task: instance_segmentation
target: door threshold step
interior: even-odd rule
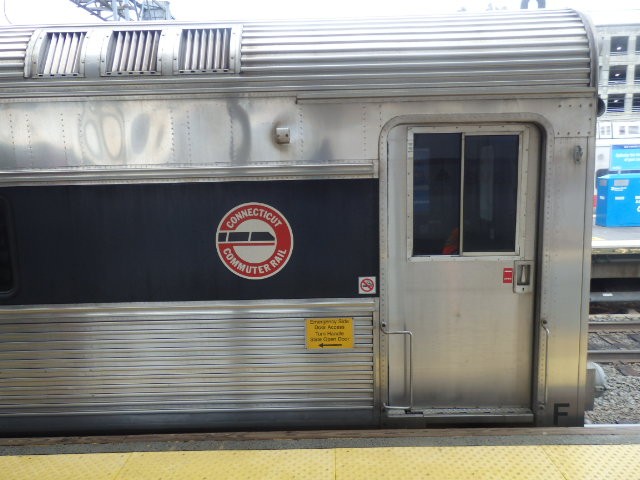
[[[385,412],[386,421],[393,423],[397,421],[402,423],[414,421],[420,421],[432,424],[467,423],[516,423],[520,424],[533,423],[534,417],[532,410],[528,408],[514,407],[509,408],[501,407],[494,408],[415,408],[409,411],[400,409],[390,409]]]

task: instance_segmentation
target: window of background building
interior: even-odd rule
[[[634,83],[639,84],[640,84],[640,65],[636,65],[635,68],[635,70]]]
[[[624,108],[625,98],[624,94],[609,94],[607,101],[607,113],[617,113],[624,112]]]
[[[638,54],[640,54],[640,36],[636,36],[635,41],[636,39],[635,48],[635,52]]]
[[[636,113],[640,113],[640,94],[635,94],[633,95],[632,106],[632,112]]]
[[[623,55],[628,53],[628,43],[629,37],[623,36],[612,36],[611,39],[611,46],[610,51],[611,55]]]
[[[612,138],[612,127],[611,122],[599,122],[599,128],[598,132],[600,138]]]
[[[626,83],[627,73],[627,65],[615,65],[610,67],[609,74],[609,84],[622,84]]]

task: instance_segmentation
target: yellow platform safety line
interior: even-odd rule
[[[328,480],[425,479],[446,480],[450,479],[567,480],[640,480],[640,445],[596,445],[546,446],[401,447],[281,450],[187,451],[9,456],[0,457],[0,480],[142,480],[311,479]]]
[[[611,479],[615,480],[630,479],[635,480],[640,479],[640,445],[583,445],[581,446],[544,446],[544,450],[552,461],[568,479]]]
[[[51,455],[9,456],[0,457],[0,479],[22,480],[29,479],[54,480],[71,479],[114,480],[132,454],[125,453],[108,453],[106,454],[73,454]]]
[[[564,480],[563,476],[540,448],[534,447],[440,447],[426,448],[414,447],[397,449],[393,448],[374,449],[377,452],[362,450],[338,451],[336,469],[339,474],[336,478],[355,480],[376,479],[435,479],[439,480],[476,479],[515,479]]]

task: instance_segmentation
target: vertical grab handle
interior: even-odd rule
[[[551,333],[547,325],[547,320],[542,320],[541,325],[542,328],[545,332],[546,336],[545,343],[545,363],[544,386],[544,405],[548,404],[548,381],[549,359],[549,345]]]
[[[413,332],[405,330],[393,331],[386,330],[386,323],[381,323],[381,331],[387,335],[404,335],[408,336],[409,342],[409,362],[407,368],[409,376],[409,405],[402,406],[398,405],[390,405],[383,403],[383,407],[386,409],[392,409],[413,410],[413,388],[414,384],[413,377]],[[390,388],[389,381],[387,381],[387,398],[390,398]]]

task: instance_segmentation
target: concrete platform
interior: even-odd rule
[[[614,228],[598,226],[594,224],[592,234],[592,249],[594,254],[635,254],[640,253],[640,227],[622,227]]]

